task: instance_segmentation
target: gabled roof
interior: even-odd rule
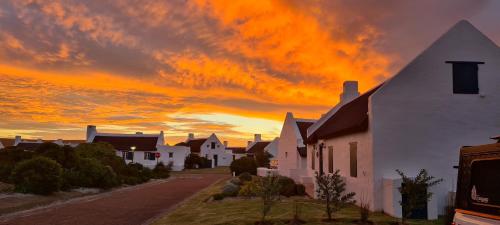
[[[265,147],[266,147],[272,142],[265,141],[261,141],[253,144],[247,151],[247,153],[253,154],[259,152],[263,152]]]
[[[340,107],[337,112],[325,121],[314,133],[310,135],[307,141],[309,143],[315,143],[319,139],[326,139],[334,137],[346,135],[366,131],[368,128],[368,111],[369,97],[384,84],[378,86],[360,96]]]
[[[201,147],[203,144],[207,139],[208,138],[203,138],[199,139],[193,139],[186,142],[181,142],[176,144],[175,146],[186,146],[190,147],[190,151],[196,153],[200,153],[201,151]]]
[[[297,126],[299,130],[301,137],[305,145],[307,138],[307,129],[315,122],[309,121],[303,121],[297,120]]]
[[[132,146],[135,146],[135,151],[157,151],[156,147],[158,139],[158,136],[115,136],[117,135],[111,136],[101,135],[97,134],[93,139],[92,143],[96,143],[103,142],[111,144],[116,150],[123,151],[130,151]]]
[[[228,147],[225,149],[230,150],[231,150],[233,154],[245,154],[246,152],[246,148],[244,147]]]

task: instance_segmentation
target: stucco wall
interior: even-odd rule
[[[394,169],[400,169],[410,176],[415,176],[420,169],[427,169],[430,174],[438,178],[444,178],[443,182],[434,189],[439,212],[443,213],[449,191],[455,190],[457,173],[453,166],[458,165],[460,147],[466,145],[477,145],[493,142],[487,138],[500,132],[500,51],[497,47],[473,28],[465,24],[460,24],[439,40],[419,56],[410,64],[375,93],[371,97],[370,101],[373,135],[375,178],[375,192],[379,194],[382,190],[382,179],[398,177]],[[481,94],[453,94],[452,66],[444,61],[483,61],[485,65],[479,65],[479,89]],[[378,204],[383,202],[382,195],[379,195]],[[381,204],[376,206],[381,209]]]
[[[293,179],[297,182],[302,183],[301,176],[307,175],[307,163],[306,159],[301,157],[298,153],[297,149],[298,143],[302,142],[296,121],[294,118],[292,113],[287,113],[279,139],[278,146],[278,168],[279,174],[285,176],[289,177]]]
[[[142,164],[142,165],[151,169],[155,167],[157,163],[162,162],[167,165],[171,162],[173,163],[172,170],[175,171],[180,171],[184,169],[184,164],[186,156],[188,156],[190,152],[189,148],[184,146],[157,146],[158,151],[150,151],[154,153],[159,151],[160,155],[160,158],[154,160],[150,160],[144,159],[145,151],[134,151],[134,158],[133,162]],[[117,151],[118,156],[122,157],[122,151]],[[124,162],[128,163],[132,162],[132,160],[127,160]],[[173,153],[172,157],[169,157],[169,153]]]
[[[218,139],[216,135],[212,134],[212,135],[208,137],[204,144],[201,145],[200,150],[200,156],[205,157],[206,157],[211,160],[212,160],[212,164],[214,164],[214,155],[217,155],[218,161],[218,166],[228,166],[231,164],[233,155],[231,151],[226,151],[226,149],[223,143]],[[211,142],[215,142],[215,149],[211,149]]]

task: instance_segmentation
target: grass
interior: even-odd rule
[[[182,204],[175,210],[154,222],[153,225],[253,225],[256,221],[260,219],[260,203],[259,199],[226,198],[221,201],[212,201],[208,199],[214,194],[219,193],[226,181],[220,181],[203,190]],[[324,205],[317,201],[300,197],[294,197],[292,198],[284,198],[273,207],[268,218],[276,224],[286,224],[285,222],[293,217],[293,213],[294,201],[298,201],[300,206],[300,219],[307,221],[307,225],[334,224],[340,225],[357,224],[353,221],[359,219],[358,207],[354,206],[350,206],[336,213],[335,218],[338,220],[334,223],[321,222],[326,216],[324,209]],[[399,220],[381,213],[372,213],[369,219],[378,225],[388,225]],[[442,221],[410,220],[408,224],[415,225],[432,225],[443,224]]]

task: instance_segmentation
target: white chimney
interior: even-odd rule
[[[254,137],[254,142],[260,142],[261,140],[261,134],[255,134]]]
[[[87,127],[86,140],[88,143],[92,142],[93,139],[97,133],[96,126],[92,125],[88,125]]]
[[[224,141],[223,143],[226,148],[228,147],[228,141]]]
[[[340,101],[341,103],[345,103],[350,101],[359,96],[360,94],[358,90],[358,82],[356,81],[345,81],[343,84],[343,91],[340,95]]]
[[[20,143],[22,142],[21,136],[15,136],[14,146],[16,146]]]
[[[194,138],[194,133],[189,133],[188,136],[188,140],[193,140]]]

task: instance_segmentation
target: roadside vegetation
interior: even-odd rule
[[[0,182],[13,187],[11,190],[22,193],[31,193],[41,195],[49,195],[55,192],[62,191],[68,191],[78,188],[96,188],[105,190],[125,184],[128,185],[134,185],[146,182],[153,178],[169,178],[172,165],[164,165],[160,163],[152,170],[137,163],[132,163],[126,164],[122,158],[116,155],[115,151],[111,145],[104,143],[81,144],[75,148],[68,146],[62,146],[52,143],[44,143],[33,152],[20,149],[16,147],[9,147],[0,151]]]

